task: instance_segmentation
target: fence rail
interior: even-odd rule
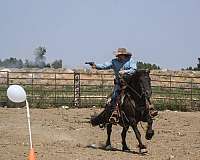
[[[25,89],[27,93],[28,100],[31,107],[47,108],[48,107],[71,106],[83,107],[98,106],[103,106],[107,100],[107,97],[112,93],[113,83],[114,74],[94,73],[81,73],[49,72],[12,72],[0,71],[0,106],[8,105],[11,106],[16,106],[9,101],[6,95],[6,91],[9,85],[15,84],[22,85]],[[160,109],[185,110],[200,110],[200,76],[183,76],[167,74],[151,74],[153,95],[152,96],[152,100],[156,107]]]

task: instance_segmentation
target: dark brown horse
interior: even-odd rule
[[[149,107],[147,106],[150,102],[150,98],[152,93],[151,86],[151,80],[149,75],[149,71],[145,70],[137,70],[133,75],[124,77],[123,80],[126,84],[126,86],[125,93],[123,97],[123,101],[120,106],[120,115],[119,122],[118,124],[123,127],[122,134],[121,132],[122,142],[122,150],[124,151],[128,151],[129,149],[126,143],[126,135],[129,128],[131,126],[134,132],[139,143],[139,148],[141,153],[143,153],[147,152],[146,147],[142,142],[140,133],[137,126],[140,121],[149,123],[148,124],[148,125],[145,138],[149,140],[153,137],[154,133],[154,131],[152,128],[153,120],[149,112]],[[112,130],[112,125],[113,124],[109,123],[109,118],[112,112],[111,111],[109,105],[106,105],[105,109],[97,116],[93,116],[91,119],[91,124],[94,126],[106,127],[107,129],[107,134],[106,149],[111,149],[111,143],[110,139]]]

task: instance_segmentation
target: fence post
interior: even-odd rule
[[[169,99],[169,103],[170,107],[169,105],[170,109],[172,106],[172,75],[171,73],[169,79],[170,77],[170,86]]]
[[[55,100],[54,103],[56,107],[57,101],[57,76],[55,72],[55,78],[54,76],[55,80]]]
[[[80,105],[80,73],[78,73],[74,72],[74,106],[79,107]]]
[[[101,85],[102,89],[101,87],[102,95],[103,97],[104,91],[104,81],[102,73],[101,75]]]
[[[104,95],[104,77],[103,76],[105,75],[101,74],[101,88],[102,86],[101,90],[102,92],[101,97],[105,96]],[[101,106],[103,102],[104,102],[102,97],[101,101],[101,105],[100,103]]]
[[[7,70],[7,90],[9,86],[9,72]],[[7,103],[6,101],[7,104],[5,105],[8,105],[8,101],[9,101],[8,97],[6,95],[7,99],[6,97]],[[7,92],[7,91],[6,90],[6,92]]]
[[[34,84],[33,86],[34,81],[33,83],[34,79],[33,73],[32,71],[32,76],[31,83],[32,87],[31,85],[32,90],[31,93],[32,94],[31,101],[32,103],[31,104],[33,105],[33,100],[34,94],[33,96]]]
[[[193,82],[191,77],[191,90],[190,103],[191,107],[190,105],[191,109],[193,109]]]
[[[9,72],[7,70],[7,87],[9,87]]]

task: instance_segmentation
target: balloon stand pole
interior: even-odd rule
[[[28,125],[29,135],[30,145],[30,149],[32,149],[33,148],[32,139],[31,127],[30,122],[30,113],[28,101],[26,100],[27,116],[28,121]]]
[[[26,100],[27,115],[28,123],[29,136],[30,142],[30,149],[29,156],[28,160],[36,160],[35,155],[34,148],[33,150],[32,137],[31,129],[30,120],[30,113],[28,101]]]

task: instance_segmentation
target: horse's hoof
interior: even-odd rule
[[[112,150],[112,146],[110,145],[108,145],[104,148],[107,150]]]
[[[122,151],[127,152],[125,151],[130,151],[130,150],[127,146],[123,146],[122,149]]]
[[[140,154],[144,154],[148,152],[146,146],[144,145],[139,145],[139,152]]]
[[[144,154],[148,152],[146,148],[141,149],[139,150],[140,154]]]
[[[154,134],[154,130],[150,130],[152,131],[147,131],[145,137],[147,140],[151,140]]]

